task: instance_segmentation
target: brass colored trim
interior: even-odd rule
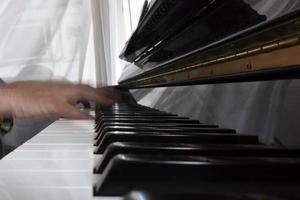
[[[255,48],[255,49],[248,50],[248,54],[252,54],[259,53],[261,50],[260,46],[259,48]]]
[[[140,83],[156,78],[160,77],[160,81],[155,84],[152,80],[151,83],[159,86],[160,83],[164,84],[168,78],[162,76],[170,76],[174,73],[186,73],[185,71],[218,64],[219,63],[226,63],[235,60],[260,54],[276,51],[279,49],[286,48],[299,44],[300,30],[299,21],[300,23],[300,15],[298,12],[297,15],[289,16],[285,18],[253,29],[237,35],[225,40],[200,49],[196,52],[190,52],[189,54],[183,55],[179,58],[160,63],[155,67],[135,76],[120,82],[121,86],[141,87]],[[172,81],[167,81],[171,84],[177,81],[175,79]],[[185,76],[188,78],[184,81],[190,81],[190,76]],[[214,70],[210,70],[210,74],[214,74]],[[248,69],[253,68],[249,64]],[[136,63],[138,64],[143,65],[142,63]],[[183,81],[182,78],[178,81]],[[286,70],[289,67],[285,67]]]
[[[257,47],[248,50],[224,57],[219,58],[184,67],[179,69],[139,79],[126,82],[121,85],[126,87],[145,86],[155,84],[160,84],[164,85],[182,81],[194,81],[203,79],[221,77],[230,75],[230,76],[244,73],[255,72],[265,70],[280,69],[295,66],[300,66],[300,51],[299,37],[291,38],[264,45],[265,46]]]

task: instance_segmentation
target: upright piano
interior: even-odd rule
[[[293,79],[299,79],[300,65],[300,1],[242,0],[154,0],[145,3],[139,23],[120,55],[122,59],[132,63],[129,67],[139,67],[135,72],[120,81],[118,86],[121,96],[120,100],[108,109],[97,105],[94,110],[96,118],[93,133],[91,129],[91,122],[78,122],[59,120],[55,122],[27,143],[5,158],[0,163],[0,177],[3,171],[20,170],[16,165],[8,165],[15,160],[22,166],[22,156],[27,155],[32,146],[38,146],[40,157],[50,154],[50,158],[41,159],[41,163],[35,158],[25,159],[26,172],[13,174],[18,187],[18,176],[28,178],[27,172],[32,165],[34,177],[41,180],[32,180],[35,186],[30,188],[30,181],[26,180],[29,186],[19,189],[20,193],[13,194],[6,189],[3,182],[3,194],[19,197],[25,192],[32,199],[37,196],[40,200],[44,193],[51,199],[90,199],[115,198],[136,200],[153,199],[254,199],[299,199],[300,173],[300,148],[280,145],[264,145],[255,134],[245,135],[227,127],[221,127],[217,124],[209,124],[193,119],[139,104],[128,90],[147,88],[190,85]],[[46,185],[52,177],[52,182],[57,182],[60,186]],[[64,143],[59,139],[51,139],[51,136],[63,137]],[[43,151],[44,145],[51,149],[52,154],[47,150]],[[65,123],[75,128],[68,128]],[[82,134],[84,129],[88,134]]]

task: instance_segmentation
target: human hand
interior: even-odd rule
[[[74,106],[77,100],[83,100],[93,101],[102,106],[111,106],[118,98],[118,93],[113,87],[94,88],[87,85],[58,82],[37,82],[31,81],[29,82],[17,82],[0,86],[0,116],[5,117],[25,118],[32,117],[40,117],[45,118],[60,117],[72,119],[90,119],[93,117],[83,112]]]

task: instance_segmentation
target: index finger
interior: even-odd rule
[[[75,88],[76,98],[81,99],[83,99],[96,102],[97,103],[104,106],[111,106],[116,100],[109,96],[107,92],[108,91],[102,90],[104,89],[100,90],[87,85],[79,85]]]

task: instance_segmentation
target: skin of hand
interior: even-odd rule
[[[83,100],[93,101],[102,106],[111,106],[119,97],[117,90],[111,87],[94,88],[90,86],[81,84],[74,84],[62,82],[41,82],[27,81],[25,82],[17,82],[9,84],[4,84],[0,86],[0,116],[3,117],[26,118],[57,118],[59,117],[71,119],[92,119],[93,117],[81,111],[75,107],[76,100]]]

